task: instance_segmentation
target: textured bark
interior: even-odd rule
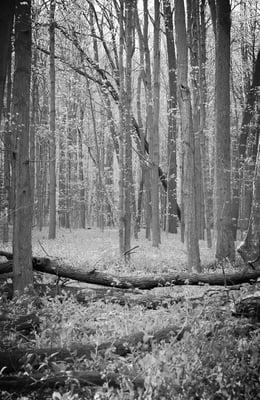
[[[75,280],[82,282],[89,283],[111,287],[127,289],[136,288],[149,290],[156,287],[173,285],[198,285],[202,283],[213,285],[233,285],[257,279],[260,275],[260,271],[240,271],[226,274],[212,273],[204,273],[204,274],[180,272],[181,273],[170,273],[159,276],[153,276],[149,277],[141,276],[121,276],[109,274],[103,272],[99,272],[95,270],[86,271],[86,264],[80,265],[77,269],[70,264],[65,262],[46,258],[33,257],[32,261],[34,270],[37,271]],[[0,273],[7,273],[12,271],[12,254],[0,250],[0,256],[4,256],[10,259],[8,262],[0,264]]]
[[[188,54],[186,33],[184,0],[177,0],[175,4],[175,24],[176,36],[177,58],[178,99],[181,118],[181,124],[183,148],[182,153],[183,153],[182,188],[184,210],[182,210],[183,219],[185,226],[185,237],[187,249],[188,261],[188,265],[189,269],[195,268],[199,272],[201,271],[198,236],[198,230],[196,224],[197,220],[196,215],[195,190],[195,170],[194,147],[194,137],[192,121],[192,115],[190,93],[188,86]]]
[[[6,199],[4,210],[5,216],[3,236],[3,242],[9,242],[9,223],[13,220],[12,216],[12,212],[14,208],[13,200],[14,198],[14,189],[13,178],[11,174],[12,162],[11,152],[12,150],[12,142],[11,119],[11,107],[12,85],[12,74],[11,67],[12,63],[11,56],[11,42],[9,48],[9,60],[7,72],[6,93],[6,105],[5,110],[6,118],[4,130],[4,179],[5,197],[5,201]]]
[[[79,173],[80,193],[80,204],[79,227],[83,229],[87,228],[86,227],[86,206],[85,201],[86,203],[85,194],[85,183],[84,179],[83,158],[83,153],[82,136],[81,129],[78,129],[78,136],[79,156],[79,170],[78,175]],[[81,115],[81,125],[83,125],[83,121],[84,113],[83,108],[82,106]]]
[[[168,144],[168,176],[167,199],[167,231],[171,233],[177,233],[177,203],[176,196],[177,198],[176,187],[177,170],[176,151],[176,146],[177,126],[176,122],[177,100],[176,62],[175,49],[171,4],[169,0],[164,0],[163,3],[164,16],[168,63],[168,73],[169,91],[167,104],[168,120],[168,136],[167,140]]]
[[[27,357],[30,356],[30,363],[35,370],[41,363],[46,357],[51,357],[52,362],[58,361],[75,362],[75,357],[80,358],[92,359],[93,354],[105,355],[106,351],[111,348],[112,352],[123,357],[131,353],[134,347],[140,344],[144,346],[140,347],[144,351],[149,351],[153,342],[168,341],[174,336],[177,340],[181,340],[184,334],[189,328],[188,326],[178,327],[180,326],[171,325],[167,327],[154,332],[151,332],[148,339],[146,337],[148,332],[138,332],[112,341],[104,342],[98,345],[96,343],[83,345],[81,344],[73,344],[70,349],[66,348],[52,348],[30,349],[16,349],[0,352],[0,367],[1,369],[5,367],[5,373],[16,372],[21,369]]]
[[[247,230],[249,223],[250,213],[252,202],[252,183],[257,152],[258,136],[259,135],[251,122],[255,113],[255,107],[257,96],[257,81],[260,74],[260,52],[259,50],[254,68],[251,87],[249,89],[247,94],[246,105],[243,114],[240,137],[239,138],[239,158],[240,180],[239,184],[241,192],[241,200],[240,198],[241,208],[240,223],[242,230]]]
[[[39,390],[54,389],[61,386],[66,386],[70,379],[75,382],[76,381],[81,387],[88,386],[93,387],[102,386],[106,383],[109,387],[120,388],[120,375],[115,373],[106,373],[106,374],[98,372],[85,370],[86,371],[66,371],[66,373],[57,373],[46,376],[39,373],[38,374],[0,377],[0,390],[4,390],[11,393],[28,394],[33,391]],[[144,387],[144,381],[142,378],[129,376],[129,379],[132,383],[135,389]]]
[[[49,213],[49,239],[55,239],[56,235],[56,147],[55,124],[56,116],[55,93],[55,88],[56,84],[55,79],[55,60],[54,56],[55,50],[55,12],[56,0],[51,0],[50,5],[49,28],[49,35],[50,57],[50,65],[49,69],[50,83],[50,122],[49,120],[50,128],[50,152],[49,171],[50,175],[49,198]]]
[[[200,88],[199,79],[199,32],[199,0],[187,0],[188,30],[188,38],[190,54],[190,60],[191,70],[190,74],[191,86],[192,119],[193,123],[194,139],[194,143],[195,175],[195,189],[196,217],[197,219],[196,224],[200,239],[204,239],[204,228],[205,224],[204,217],[204,192],[202,176],[201,145],[200,147],[200,95],[199,86]]]
[[[255,173],[253,183],[253,198],[248,230],[245,240],[243,241],[238,250],[244,261],[250,262],[254,265],[260,265],[260,139],[258,142],[258,149],[256,162],[255,167]],[[256,119],[258,132],[260,127],[260,82],[259,80],[258,85],[258,105]]]
[[[216,127],[215,142],[216,154],[215,158],[216,212],[216,259],[221,260],[227,258],[232,261],[235,259],[235,251],[232,228],[231,186],[231,177],[230,126],[230,33],[231,25],[229,0],[217,0],[216,5],[216,59],[215,76],[216,98]]]
[[[202,175],[204,194],[204,199],[205,221],[207,244],[208,248],[212,248],[211,225],[211,216],[210,212],[211,208],[211,200],[209,190],[209,183],[210,179],[209,174],[210,168],[209,164],[208,151],[205,132],[206,116],[207,87],[206,78],[206,33],[205,10],[205,0],[201,1],[200,16],[200,25],[199,48],[199,79],[200,101],[200,139],[201,153]]]
[[[6,77],[8,62],[8,56],[12,30],[13,24],[14,12],[15,4],[15,0],[2,0],[0,7],[0,52],[1,56],[0,61],[0,123],[1,121],[3,106],[3,102],[5,86]]]
[[[159,156],[159,121],[160,99],[160,4],[159,0],[154,0],[154,26],[153,49],[153,124],[150,139],[151,168],[151,194],[152,216],[152,247],[159,247],[160,241],[160,230],[159,207],[159,182],[158,178]]]
[[[16,4],[15,35],[15,66],[13,88],[13,123],[14,135],[16,139],[16,148],[13,153],[15,168],[15,202],[14,225],[13,241],[14,263],[13,271],[14,275],[13,281],[14,289],[19,295],[23,293],[26,288],[33,285],[32,262],[31,263],[32,251],[31,244],[32,212],[33,208],[31,196],[30,163],[29,158],[29,126],[30,88],[31,66],[31,2],[19,0]]]
[[[124,248],[126,252],[131,249],[131,223],[133,211],[133,204],[135,200],[133,202],[133,187],[132,164],[132,140],[131,136],[132,124],[132,112],[131,108],[132,98],[132,59],[134,52],[134,26],[136,1],[131,0],[125,0],[125,36],[126,54],[125,77],[125,130],[124,134],[125,152],[125,194],[124,198],[125,220],[125,225]],[[124,255],[126,259],[130,259],[130,252]]]

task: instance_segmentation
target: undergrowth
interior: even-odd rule
[[[185,293],[186,301],[149,311],[142,306],[123,306],[104,301],[90,302],[88,306],[78,303],[73,296],[68,295],[65,291],[54,297],[47,294],[39,299],[25,296],[9,301],[1,298],[1,308],[13,318],[22,314],[35,313],[40,317],[40,328],[27,337],[18,332],[10,331],[1,339],[1,350],[14,347],[27,348],[57,348],[90,343],[99,344],[141,331],[147,336],[157,330],[172,324],[182,327],[189,326],[180,342],[173,337],[169,342],[153,343],[148,351],[142,342],[126,357],[121,357],[115,354],[112,347],[102,356],[98,353],[93,352],[91,359],[75,358],[69,362],[55,362],[47,357],[40,367],[45,375],[70,370],[74,371],[94,370],[106,376],[109,372],[119,375],[120,388],[116,389],[106,384],[102,387],[81,387],[78,382],[69,379],[65,387],[56,387],[53,391],[35,392],[25,396],[2,392],[1,400],[24,399],[82,400],[86,399],[103,400],[176,400],[247,400],[260,399],[260,349],[259,345],[260,333],[259,326],[247,320],[232,318],[231,307],[235,299],[224,290],[212,295],[206,295],[197,302],[188,301],[191,294],[201,292],[206,288],[168,288],[154,289],[154,293],[177,292]],[[147,252],[142,249],[145,253],[144,270],[148,269],[149,262],[153,272],[163,265],[168,271],[172,254],[165,254],[160,262],[160,254]],[[110,262],[115,259],[113,254],[107,257],[107,253],[96,259],[97,264],[110,271]],[[81,250],[77,251],[74,243],[74,254],[71,250],[70,259],[75,259],[73,254],[81,255],[83,240],[79,245]],[[53,244],[46,241],[44,245],[48,252],[54,253]],[[179,269],[178,262],[184,257],[181,251],[176,257],[177,263],[172,267]],[[132,263],[131,269],[141,271],[142,260],[140,259],[135,268]],[[90,249],[93,253],[85,262],[89,265],[93,259],[94,250]],[[133,383],[142,380],[144,384],[142,389]],[[30,375],[30,366],[28,361],[24,369]],[[66,247],[69,240],[69,234],[63,239]],[[129,269],[121,272],[129,275]],[[249,290],[246,285],[242,292]],[[208,252],[203,259],[210,257]]]

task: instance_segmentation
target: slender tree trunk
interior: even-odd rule
[[[79,174],[80,194],[80,210],[79,227],[83,229],[87,228],[86,227],[86,219],[85,190],[84,172],[83,165],[83,151],[82,134],[83,126],[84,110],[82,106],[81,113],[81,127],[78,131],[78,136],[79,156]]]
[[[185,223],[185,235],[188,257],[188,263],[189,269],[195,268],[199,272],[201,271],[199,250],[198,233],[196,222],[195,186],[195,170],[194,147],[194,137],[192,123],[192,116],[190,92],[188,86],[188,54],[186,34],[184,0],[176,0],[175,5],[175,21],[176,37],[177,59],[178,99],[181,117],[181,121],[183,148],[183,169],[182,174],[183,198],[184,210],[182,210],[182,217]]]
[[[216,96],[216,131],[215,146],[216,150],[215,165],[216,203],[216,258],[219,260],[226,258],[232,261],[235,256],[235,250],[232,229],[231,188],[231,164],[230,141],[230,31],[231,27],[230,12],[230,5],[229,0],[217,0],[216,5],[216,67],[215,74]]]
[[[9,49],[10,43],[13,24],[14,13],[15,5],[15,0],[1,0],[0,11],[0,56],[1,54],[0,61],[0,124],[1,122],[2,113],[3,107],[3,103],[4,93],[5,87],[6,75],[9,59]]]
[[[119,24],[120,28],[119,37],[119,79],[120,83],[119,92],[119,120],[120,118],[119,127],[120,134],[119,141],[119,248],[121,256],[125,253],[125,203],[124,199],[125,193],[125,184],[124,151],[125,144],[124,143],[125,121],[125,95],[124,84],[125,86],[124,77],[124,64],[123,60],[124,42],[124,29],[123,24],[124,8],[124,4],[122,0],[121,0],[120,5],[120,15]]]
[[[210,213],[211,207],[211,202],[209,190],[210,177],[209,174],[210,167],[209,166],[208,150],[206,144],[205,130],[206,118],[207,87],[205,70],[206,68],[206,34],[205,11],[205,0],[201,1],[200,15],[200,19],[199,62],[199,73],[200,107],[200,139],[201,153],[202,175],[204,194],[203,199],[204,197],[205,222],[207,243],[208,248],[212,248],[211,227],[211,217]]]
[[[146,124],[147,138],[149,142],[152,133],[153,125],[153,115],[152,92],[152,85],[151,70],[150,55],[149,44],[148,37],[149,39],[148,24],[148,19],[149,17],[147,0],[143,0],[144,16],[144,22],[143,35],[144,47],[145,69],[145,84],[146,106]],[[146,237],[149,241],[151,238],[151,221],[152,217],[151,200],[151,173],[150,169],[147,165],[145,168],[144,180],[145,186],[145,215],[146,233]]]
[[[167,231],[171,233],[177,233],[177,201],[176,184],[177,172],[176,149],[177,126],[176,121],[177,99],[176,65],[175,47],[173,29],[172,12],[170,2],[169,0],[163,0],[164,17],[167,48],[168,68],[169,95],[167,104],[168,120],[168,136],[167,140],[168,144],[168,175],[167,198]]]
[[[243,114],[240,137],[239,140],[240,180],[239,184],[241,193],[240,196],[240,207],[241,211],[240,220],[240,225],[242,230],[247,230],[248,226],[252,201],[252,167],[254,172],[254,166],[257,149],[257,143],[254,131],[253,133],[250,124],[254,114],[256,99],[256,86],[257,78],[260,74],[260,50],[258,53],[253,73],[252,83],[247,93],[246,104]]]
[[[153,74],[153,127],[150,140],[151,168],[151,192],[152,214],[152,243],[153,247],[159,247],[160,241],[160,228],[159,205],[159,181],[158,177],[159,157],[159,117],[160,95],[160,4],[159,0],[154,0],[154,40],[153,49],[154,53]]]
[[[55,121],[56,117],[55,94],[55,29],[55,12],[56,0],[51,0],[50,5],[50,23],[49,27],[50,51],[50,67],[49,71],[50,77],[50,168],[50,184],[49,199],[50,203],[49,226],[49,239],[55,239],[56,235],[56,142]]]
[[[13,201],[13,194],[14,188],[12,184],[11,174],[12,158],[11,160],[12,140],[12,133],[10,124],[11,120],[11,103],[12,81],[12,75],[11,66],[12,62],[11,55],[11,42],[9,48],[9,60],[7,72],[7,77],[6,104],[5,111],[6,117],[4,135],[4,177],[5,199],[5,208],[3,242],[9,242],[9,223],[13,217],[12,212],[14,208]]]
[[[29,111],[30,105],[30,88],[31,66],[31,4],[30,0],[24,1],[20,0],[16,2],[15,17],[15,64],[13,88],[13,125],[16,138],[16,150],[13,154],[15,161],[16,184],[15,201],[14,227],[13,240],[13,288],[19,295],[23,293],[26,288],[33,287],[32,258],[32,245],[31,241],[32,215],[31,181],[30,176],[29,145],[29,135],[30,115]]]
[[[244,260],[246,262],[251,261],[251,263],[257,262],[258,266],[260,263],[260,140],[258,140],[258,149],[256,162],[255,167],[255,173],[253,183],[253,197],[249,225],[246,237],[244,241],[238,249],[238,251]],[[257,78],[258,94],[258,101],[257,108],[256,121],[258,132],[260,128],[260,79],[259,74]]]
[[[200,239],[204,239],[204,228],[205,224],[204,217],[204,195],[202,176],[201,154],[200,141],[200,104],[199,81],[199,0],[188,0],[187,3],[188,25],[190,57],[191,73],[191,87],[192,109],[192,115],[195,144],[195,182],[196,204],[197,227]]]

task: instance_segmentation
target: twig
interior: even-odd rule
[[[133,250],[139,247],[139,245],[138,245],[136,246],[135,246],[132,248],[124,252],[123,255],[124,256],[131,253],[132,251]]]
[[[50,258],[51,258],[51,257],[44,248],[39,239],[38,242],[44,253]]]

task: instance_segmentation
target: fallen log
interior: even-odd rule
[[[85,270],[90,267],[84,264],[77,269],[64,261],[46,258],[36,257],[32,258],[33,269],[40,272],[47,273],[61,277],[67,278],[82,282],[125,289],[135,288],[144,289],[152,289],[156,287],[175,285],[202,285],[204,284],[221,286],[226,285],[235,285],[247,282],[254,281],[260,277],[260,270],[252,270],[246,269],[242,271],[236,271],[232,273],[191,273],[183,272],[166,274],[159,276],[139,276],[135,277],[131,276],[119,276],[93,270]],[[11,253],[0,251],[0,256],[8,257],[9,261],[0,264],[0,272],[7,273],[12,271]]]
[[[30,376],[26,375],[12,376],[0,376],[0,390],[4,390],[13,393],[26,394],[36,390],[53,389],[58,386],[63,386],[68,383],[69,380],[78,382],[80,386],[102,386],[106,383],[110,386],[117,388],[120,388],[120,378],[119,374],[112,373],[104,374],[106,375],[93,371],[68,371],[66,372],[53,374],[46,376],[39,374],[34,374]],[[144,388],[144,380],[141,378],[134,378],[132,381],[134,388]]]
[[[94,344],[88,344],[84,345],[78,344],[73,345],[70,349],[66,348],[23,349],[19,348],[0,352],[0,370],[4,370],[5,373],[11,373],[20,371],[25,363],[30,364],[32,368],[37,369],[43,360],[49,359],[52,361],[61,361],[72,362],[79,357],[90,359],[92,359],[92,354],[100,353],[100,355],[104,355],[107,349],[111,348],[114,353],[121,356],[125,356],[130,353],[138,344],[143,344],[142,349],[147,352],[151,347],[151,342],[159,342],[163,340],[168,341],[174,336],[177,341],[181,340],[185,332],[191,328],[185,325],[184,327],[172,326],[167,327],[150,334],[143,332],[138,332],[113,341],[104,342],[98,345]]]

